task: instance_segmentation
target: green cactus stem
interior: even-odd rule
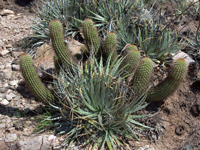
[[[60,61],[56,54],[54,54],[54,65],[57,73],[58,72],[59,72],[62,62]]]
[[[108,33],[108,34],[105,41],[104,42],[103,46],[105,55],[106,55],[106,58],[108,58],[108,56],[112,54],[111,61],[112,62],[118,58],[118,55],[116,50],[117,44],[117,35],[113,32],[112,32]]]
[[[144,92],[144,89],[145,91],[147,87],[150,79],[153,73],[153,68],[154,64],[152,60],[150,58],[146,57],[145,57],[141,59],[141,62],[140,62],[136,71],[133,78],[133,85],[137,90],[139,92]]]
[[[86,41],[86,44],[87,48],[91,51],[92,49],[93,54],[97,55],[100,47],[100,42],[97,30],[94,25],[93,21],[90,19],[85,19],[82,24],[82,29],[84,37]]]
[[[51,37],[53,47],[56,54],[59,59],[64,64],[69,66],[74,65],[72,66],[77,67],[78,62],[70,52],[67,47],[64,43],[63,28],[63,27],[60,21],[58,20],[52,20],[49,24],[50,37]]]
[[[134,73],[134,72],[138,65],[140,61],[140,53],[135,45],[131,44],[127,44],[124,49],[123,55],[124,57],[124,59],[120,67],[121,68],[123,68],[124,67],[122,76],[126,75],[130,75],[130,74]]]
[[[40,101],[45,104],[53,103],[55,101],[55,97],[54,96],[43,84],[39,78],[33,65],[33,63],[32,59],[29,55],[25,54],[21,56],[20,65],[21,70],[27,86],[31,93]]]
[[[166,79],[162,82],[156,86],[151,88],[148,92],[147,99],[147,101],[159,101],[163,100],[172,94],[180,85],[187,74],[188,66],[187,62],[184,59],[180,58],[179,57],[174,63]]]

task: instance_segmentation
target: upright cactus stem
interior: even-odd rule
[[[133,74],[138,65],[140,61],[140,53],[135,45],[131,44],[127,44],[124,49],[123,55],[124,59],[120,67],[120,68],[124,68],[123,71],[123,75],[130,75],[132,72]]]
[[[97,30],[94,25],[93,21],[90,19],[85,19],[82,24],[82,28],[84,37],[86,41],[86,45],[87,47],[90,51],[92,50],[95,55],[97,55],[100,47],[100,41]]]
[[[150,58],[146,57],[144,57],[139,64],[139,65],[134,75],[133,80],[133,85],[137,90],[139,92],[144,92],[146,89],[148,85],[150,79],[153,73],[153,68],[154,64],[152,60]]]
[[[27,86],[31,93],[40,101],[45,104],[47,104],[55,102],[55,98],[53,94],[45,87],[39,78],[33,65],[33,63],[32,59],[29,55],[25,54],[21,56],[20,65],[21,70]]]
[[[162,82],[156,86],[152,88],[148,91],[147,100],[148,101],[159,101],[164,99],[171,95],[180,85],[185,77],[187,73],[188,68],[188,64],[187,63],[184,59],[180,58],[181,59],[177,59],[174,63],[166,79]]]
[[[70,66],[78,67],[77,66],[78,63],[72,54],[70,52],[67,47],[66,45],[65,47],[64,40],[63,31],[63,27],[60,21],[56,20],[52,20],[49,24],[50,37],[51,37],[53,47],[56,54],[60,61],[64,63],[63,64]]]
[[[108,33],[106,40],[105,40],[103,45],[105,56],[106,54],[106,58],[108,58],[108,56],[112,54],[111,61],[112,62],[118,58],[118,55],[116,50],[117,44],[117,35],[113,32],[109,32],[111,33]]]

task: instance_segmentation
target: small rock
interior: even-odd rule
[[[2,70],[2,71],[4,74],[3,74],[3,78],[5,78],[5,79],[10,79],[12,77],[12,72],[11,69],[4,69],[4,70]],[[1,73],[0,73],[0,77],[1,77]],[[0,71],[1,72],[1,71]]]
[[[5,99],[4,98],[1,102],[0,101],[1,105],[8,105],[10,103]]]
[[[148,150],[149,149],[149,145],[147,145],[145,146],[141,147],[137,150]]]
[[[18,96],[14,98],[15,101],[19,101],[20,100],[20,96]]]
[[[14,142],[17,138],[17,134],[7,134],[5,138],[5,143]]]
[[[177,25],[180,23],[180,20],[176,19],[177,20],[173,20],[173,23]]]
[[[2,70],[6,67],[4,65],[0,65],[0,70]]]
[[[9,44],[5,46],[7,48],[5,49],[12,48],[12,46],[13,45]]]
[[[20,69],[20,65],[12,65],[12,70],[15,71],[19,71]]]
[[[173,55],[173,60],[180,59],[178,58],[183,58],[188,64],[188,65],[195,62],[195,61],[191,58],[190,57],[187,53],[180,51],[174,56]]]
[[[8,83],[5,83],[3,86],[3,88],[8,88],[9,87]]]
[[[10,52],[11,51],[6,50],[2,50],[4,51],[1,51],[0,56],[4,56]]]
[[[12,100],[12,96],[8,94],[6,96],[6,100],[11,101]]]
[[[9,84],[9,85],[13,86],[17,85],[19,81],[17,80],[12,80],[14,81],[10,81]]]
[[[12,148],[15,147],[15,146],[13,146],[12,145],[11,150],[40,150],[43,142],[43,140],[42,136],[37,136],[39,137],[35,137],[29,140],[25,141],[19,141],[13,145],[17,145],[16,146],[16,147],[17,149]]]
[[[4,16],[13,15],[14,15],[14,12],[11,10],[7,9],[3,9],[0,13],[0,15]]]
[[[0,124],[0,129],[5,128],[5,124]]]
[[[6,98],[5,94],[1,93],[0,94],[0,98],[3,98],[1,99]]]
[[[5,87],[0,87],[0,93],[4,93],[5,92],[7,88]]]
[[[11,63],[7,62],[5,65],[5,69],[11,69]]]

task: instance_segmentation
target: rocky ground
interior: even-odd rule
[[[35,120],[35,116],[42,114],[45,110],[41,103],[36,100],[30,93],[26,87],[20,71],[19,60],[20,55],[26,52],[16,44],[28,35],[32,33],[29,24],[33,23],[33,20],[37,19],[37,16],[33,13],[31,8],[26,1],[23,1],[15,3],[11,0],[0,0],[0,70],[0,145],[0,149],[5,150],[9,149],[14,150],[41,150],[52,149],[56,150],[63,149],[61,144],[63,140],[63,137],[57,137],[50,133],[46,133],[41,135],[33,134],[32,132],[37,123]],[[189,74],[180,88],[163,103],[152,103],[145,111],[156,114],[145,121],[148,126],[157,126],[157,131],[148,131],[149,139],[145,137],[141,137],[142,141],[141,143],[134,141],[129,141],[129,145],[130,149],[143,150],[154,150],[187,149],[185,150],[193,149],[200,150],[200,120],[199,116],[200,94],[200,84],[198,79],[200,79],[200,73],[198,67],[198,62],[196,61],[191,68]],[[82,149],[77,146],[72,145],[71,149],[75,150]],[[197,23],[193,20],[190,27]],[[178,27],[178,25],[184,25],[180,23],[173,27]],[[188,31],[189,27],[190,26],[186,26]],[[48,49],[43,47],[42,49]]]

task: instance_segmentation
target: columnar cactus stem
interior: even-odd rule
[[[184,59],[180,58],[181,59],[177,59],[174,63],[166,79],[162,82],[156,86],[152,88],[148,91],[147,100],[148,101],[159,101],[164,99],[171,95],[180,85],[185,77],[187,73],[188,68],[188,64],[187,63]]]
[[[76,67],[78,63],[74,57],[69,51],[67,47],[66,45],[65,47],[64,40],[63,31],[63,27],[60,21],[56,20],[52,20],[49,24],[50,37],[51,37],[53,47],[56,54],[60,61],[64,64],[69,66],[74,65],[74,67]]]
[[[86,41],[86,44],[87,48],[91,51],[92,49],[93,54],[97,55],[100,47],[100,42],[97,30],[94,25],[93,21],[90,19],[86,19],[83,21],[82,28],[84,37]]]
[[[141,62],[140,62],[138,67],[134,75],[133,80],[133,85],[138,91],[139,92],[144,92],[144,89],[145,91],[147,87],[150,79],[153,73],[153,68],[154,64],[152,60],[150,58],[144,57],[146,58],[142,58]]]
[[[106,57],[108,58],[108,56],[112,54],[111,61],[112,62],[118,58],[118,55],[116,50],[117,44],[117,35],[113,32],[112,32],[108,33],[108,34],[105,41],[104,42],[103,46]]]
[[[123,53],[124,59],[120,67],[121,68],[126,67],[122,70],[124,70],[123,75],[130,75],[132,72],[133,74],[138,65],[140,61],[140,53],[135,45],[129,44],[127,45],[126,45],[124,49],[125,49]]]
[[[54,96],[43,84],[39,78],[33,65],[33,63],[32,59],[29,55],[25,54],[21,56],[20,67],[27,86],[31,93],[40,101],[45,104],[53,103],[55,101],[55,97]]]

